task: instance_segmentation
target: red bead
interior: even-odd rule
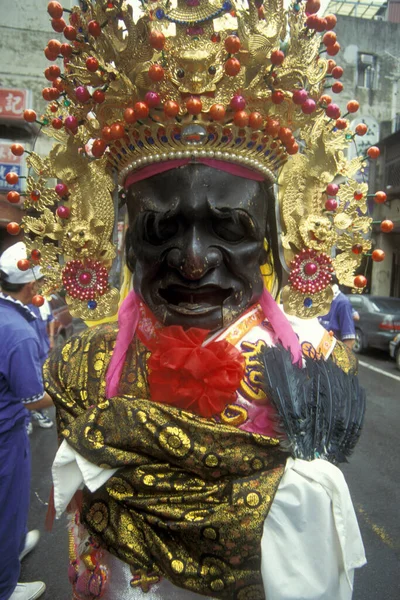
[[[385,258],[385,253],[383,250],[379,249],[375,249],[372,253],[372,255],[371,256],[373,261],[378,262],[382,262]]]
[[[101,90],[98,89],[93,92],[92,98],[95,103],[100,104],[104,102],[105,100],[105,93]]]
[[[136,115],[138,119],[144,119],[148,117],[149,113],[149,106],[144,102],[136,102],[134,106],[134,110]]]
[[[356,126],[355,131],[357,134],[357,135],[361,136],[365,135],[368,130],[367,124],[361,123]]]
[[[335,66],[332,70],[331,75],[332,73],[333,78],[338,79],[339,79],[342,77],[343,73],[344,72],[342,67],[338,66]]]
[[[285,54],[280,50],[276,50],[271,53],[271,58],[270,56],[271,63],[275,66],[280,66],[283,62],[285,58]]]
[[[23,114],[24,118],[25,121],[31,123],[35,122],[37,118],[37,115],[35,111],[34,110],[26,109]]]
[[[338,105],[331,103],[326,107],[325,111],[328,117],[334,119],[338,119],[340,116],[340,109]]]
[[[336,42],[336,43],[331,46],[328,46],[326,50],[327,54],[330,56],[335,56],[340,50],[340,44]]]
[[[299,149],[299,144],[298,146],[297,142],[294,142],[294,143],[286,148],[286,152],[290,155],[293,155],[297,153]]]
[[[124,114],[124,119],[126,123],[130,124],[135,123],[137,119],[136,116],[134,109],[130,107],[129,107],[125,109]]]
[[[246,105],[246,101],[244,97],[242,95],[236,94],[238,95],[233,96],[230,102],[230,106],[232,110],[237,111],[244,110]]]
[[[227,52],[231,54],[234,54],[238,52],[241,46],[241,43],[239,37],[235,35],[229,35],[225,40],[224,45]]]
[[[17,263],[17,268],[21,271],[27,271],[31,266],[30,261],[27,259],[19,259]]]
[[[385,192],[381,191],[377,191],[374,196],[374,201],[378,204],[382,204],[386,201],[387,197],[387,195]]]
[[[277,136],[280,128],[280,124],[279,121],[269,118],[267,118],[266,125],[264,129],[265,132],[270,136],[274,138]]]
[[[367,154],[370,159],[376,159],[379,157],[380,153],[379,147],[373,146],[367,150]]]
[[[333,30],[337,23],[337,19],[335,15],[331,14],[327,15],[325,15],[326,26],[326,30],[328,31]]]
[[[195,97],[191,97],[187,99],[186,104],[186,108],[189,114],[194,115],[196,115],[200,113],[202,109],[202,103],[200,99],[200,98]]]
[[[287,127],[280,127],[278,132],[278,136],[281,141],[285,143],[293,138],[293,133],[291,129]]]
[[[164,103],[164,113],[167,117],[171,117],[172,118],[178,115],[179,113],[180,108],[178,103],[174,101],[170,100],[169,100]]]
[[[308,263],[306,263],[304,267],[304,273],[309,276],[310,276],[314,275],[317,271],[317,267],[318,268],[316,264],[312,262]]]
[[[62,219],[68,219],[70,215],[70,209],[66,206],[59,206],[56,211],[57,216]]]
[[[32,297],[32,304],[37,307],[41,307],[44,304],[45,300],[43,296],[38,294]]]
[[[17,235],[19,234],[21,229],[20,228],[19,224],[15,222],[11,222],[7,224],[6,230],[8,234],[13,235]]]
[[[362,275],[359,275],[354,278],[354,283],[355,287],[360,288],[362,288],[366,286],[367,285],[367,281],[366,277]]]
[[[7,193],[7,199],[9,203],[15,204],[19,203],[20,199],[20,194],[16,191],[11,191]]]
[[[89,90],[84,86],[80,86],[75,89],[75,95],[77,99],[80,103],[84,103],[88,102],[91,98],[91,96]]]
[[[302,105],[307,100],[308,94],[306,90],[305,89],[301,89],[299,90],[295,90],[293,93],[292,99],[295,105]]]
[[[326,192],[328,196],[336,196],[339,190],[339,186],[338,185],[334,183],[329,183],[326,188]]]
[[[152,48],[153,48],[160,51],[164,48],[165,42],[165,37],[163,33],[159,31],[153,29],[150,33],[149,38],[149,42]]]
[[[55,187],[55,191],[57,194],[57,195],[61,197],[65,197],[68,193],[68,188],[66,184],[62,183],[58,183]]]
[[[263,124],[263,119],[262,115],[258,112],[251,112],[249,116],[249,120],[248,122],[249,126],[253,129],[261,129],[261,128]]]
[[[332,99],[329,95],[325,94],[320,97],[319,101],[322,105],[327,106],[332,103]]]
[[[99,22],[95,20],[93,20],[88,23],[88,30],[91,35],[96,38],[100,36],[102,32],[101,27]]]
[[[58,33],[62,33],[65,27],[66,27],[66,23],[64,19],[60,18],[56,19],[52,19],[51,21],[52,29]]]
[[[11,171],[7,173],[5,178],[8,184],[13,185],[14,185],[19,182],[19,178],[18,174],[12,171]]]
[[[91,273],[87,272],[81,272],[79,276],[79,282],[83,284],[83,285],[87,285],[92,281],[92,277]]]
[[[86,67],[88,71],[92,72],[96,72],[99,67],[99,63],[97,59],[93,57],[88,57],[86,60]]]
[[[158,64],[155,64],[151,65],[148,71],[148,73],[149,77],[152,81],[157,82],[161,81],[164,77],[164,70],[162,66]]]
[[[109,126],[105,126],[102,130],[102,138],[106,141],[111,141],[112,137],[111,136],[111,129]]]
[[[306,26],[310,29],[315,29],[315,26],[318,21],[318,17],[314,14],[312,14],[308,16],[306,20]]]
[[[74,132],[77,130],[78,126],[78,120],[75,116],[71,116],[66,117],[64,121],[64,125],[66,129],[72,132]]]
[[[328,33],[325,33],[322,39],[323,44],[328,47],[329,46],[333,45],[337,40],[336,34],[334,32],[330,31],[326,32]]]
[[[238,59],[234,58],[229,58],[226,62],[224,67],[225,71],[226,74],[230,76],[235,76],[239,73],[241,66],[241,65]]]
[[[305,8],[305,12],[309,14],[313,14],[318,12],[319,11],[321,6],[319,0],[307,0]]]
[[[348,121],[345,119],[337,119],[335,125],[337,129],[342,130],[346,129],[348,126]]]
[[[31,252],[31,258],[35,261],[39,261],[41,257],[41,252],[39,250],[35,249],[34,248]]]
[[[359,104],[357,101],[353,100],[352,100],[347,103],[347,111],[350,113],[354,113],[358,111],[359,109]]]
[[[111,137],[113,140],[122,139],[125,135],[125,128],[123,124],[121,123],[115,123],[111,125]]]
[[[358,201],[362,199],[364,195],[363,194],[361,191],[356,190],[354,193],[354,199]]]
[[[391,232],[393,230],[394,226],[393,222],[390,220],[385,220],[381,222],[380,228],[382,232],[387,233]]]
[[[324,18],[316,17],[315,23],[314,26],[315,31],[320,32],[321,32],[325,31],[326,27],[326,22]]]
[[[234,114],[233,121],[236,126],[241,127],[245,127],[248,125],[249,121],[249,116],[248,112],[244,110],[239,110],[241,111],[236,111]]]
[[[336,82],[334,82],[332,86],[332,92],[335,93],[340,93],[342,92],[344,87],[342,83],[338,81]]]
[[[93,142],[92,148],[92,152],[93,156],[97,158],[101,157],[104,153],[107,147],[107,142],[102,139],[98,139]]]
[[[61,55],[65,58],[69,58],[72,55],[73,51],[73,47],[70,45],[66,43],[63,43],[61,46],[60,51]]]
[[[64,28],[63,33],[65,38],[70,41],[75,41],[77,37],[77,30],[74,28],[76,27],[68,26]]]
[[[301,109],[304,114],[312,114],[316,109],[316,104],[314,100],[309,98],[302,104]]]
[[[282,103],[285,99],[284,93],[282,91],[278,90],[277,90],[273,92],[271,96],[271,100],[273,103],[278,105]]]
[[[328,211],[333,211],[337,209],[338,203],[334,198],[329,198],[325,203],[325,209]]]
[[[151,108],[154,108],[159,105],[160,101],[160,98],[159,94],[153,91],[150,91],[146,93],[145,97],[145,101],[147,105]]]
[[[38,190],[33,190],[30,194],[30,199],[31,197],[32,201],[36,202],[40,199],[41,195],[40,191]]]
[[[214,43],[219,43],[221,41],[221,37],[219,33],[213,33],[211,37],[211,41]]]
[[[212,119],[216,121],[220,121],[224,119],[225,118],[226,110],[224,106],[225,105],[220,104],[216,104],[212,105],[210,109],[209,114],[211,118]]]
[[[22,156],[24,152],[24,147],[20,144],[15,143],[10,146],[11,151],[14,156]]]
[[[52,18],[57,19],[61,18],[63,14],[63,10],[62,5],[58,2],[53,1],[48,3],[47,9],[48,13]]]

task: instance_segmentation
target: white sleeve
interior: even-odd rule
[[[264,526],[264,530],[261,544],[262,552],[262,574],[266,598],[270,600],[319,600],[323,599],[350,600],[352,596],[354,569],[363,566],[366,562],[364,549],[356,517],[347,485],[340,470],[325,460],[317,459],[310,462],[290,458]]]

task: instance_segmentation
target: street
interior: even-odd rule
[[[370,351],[360,356],[360,381],[367,391],[367,413],[361,439],[348,465],[343,468],[354,502],[366,550],[368,565],[356,574],[354,600],[398,600],[400,596],[400,524],[399,513],[400,499],[398,445],[400,426],[400,371],[396,370],[394,362],[384,352]],[[48,588],[44,597],[48,600],[71,600],[71,593],[67,576],[68,560],[68,547],[65,517],[55,522],[52,532],[45,531],[44,523],[51,484],[50,468],[57,446],[55,427],[48,430],[40,429],[35,424],[31,440],[33,463],[33,472],[31,494],[30,528],[40,528],[42,535],[38,548],[23,560],[20,581],[44,580]]]

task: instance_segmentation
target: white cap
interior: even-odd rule
[[[6,281],[13,284],[26,284],[43,277],[39,266],[35,266],[25,271],[21,271],[16,264],[22,259],[27,259],[27,250],[24,242],[19,242],[6,249],[0,257],[0,269],[5,275]]]

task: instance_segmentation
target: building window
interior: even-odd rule
[[[377,77],[377,58],[374,54],[358,53],[358,63],[357,76],[358,74],[357,86],[368,89],[376,89]]]

